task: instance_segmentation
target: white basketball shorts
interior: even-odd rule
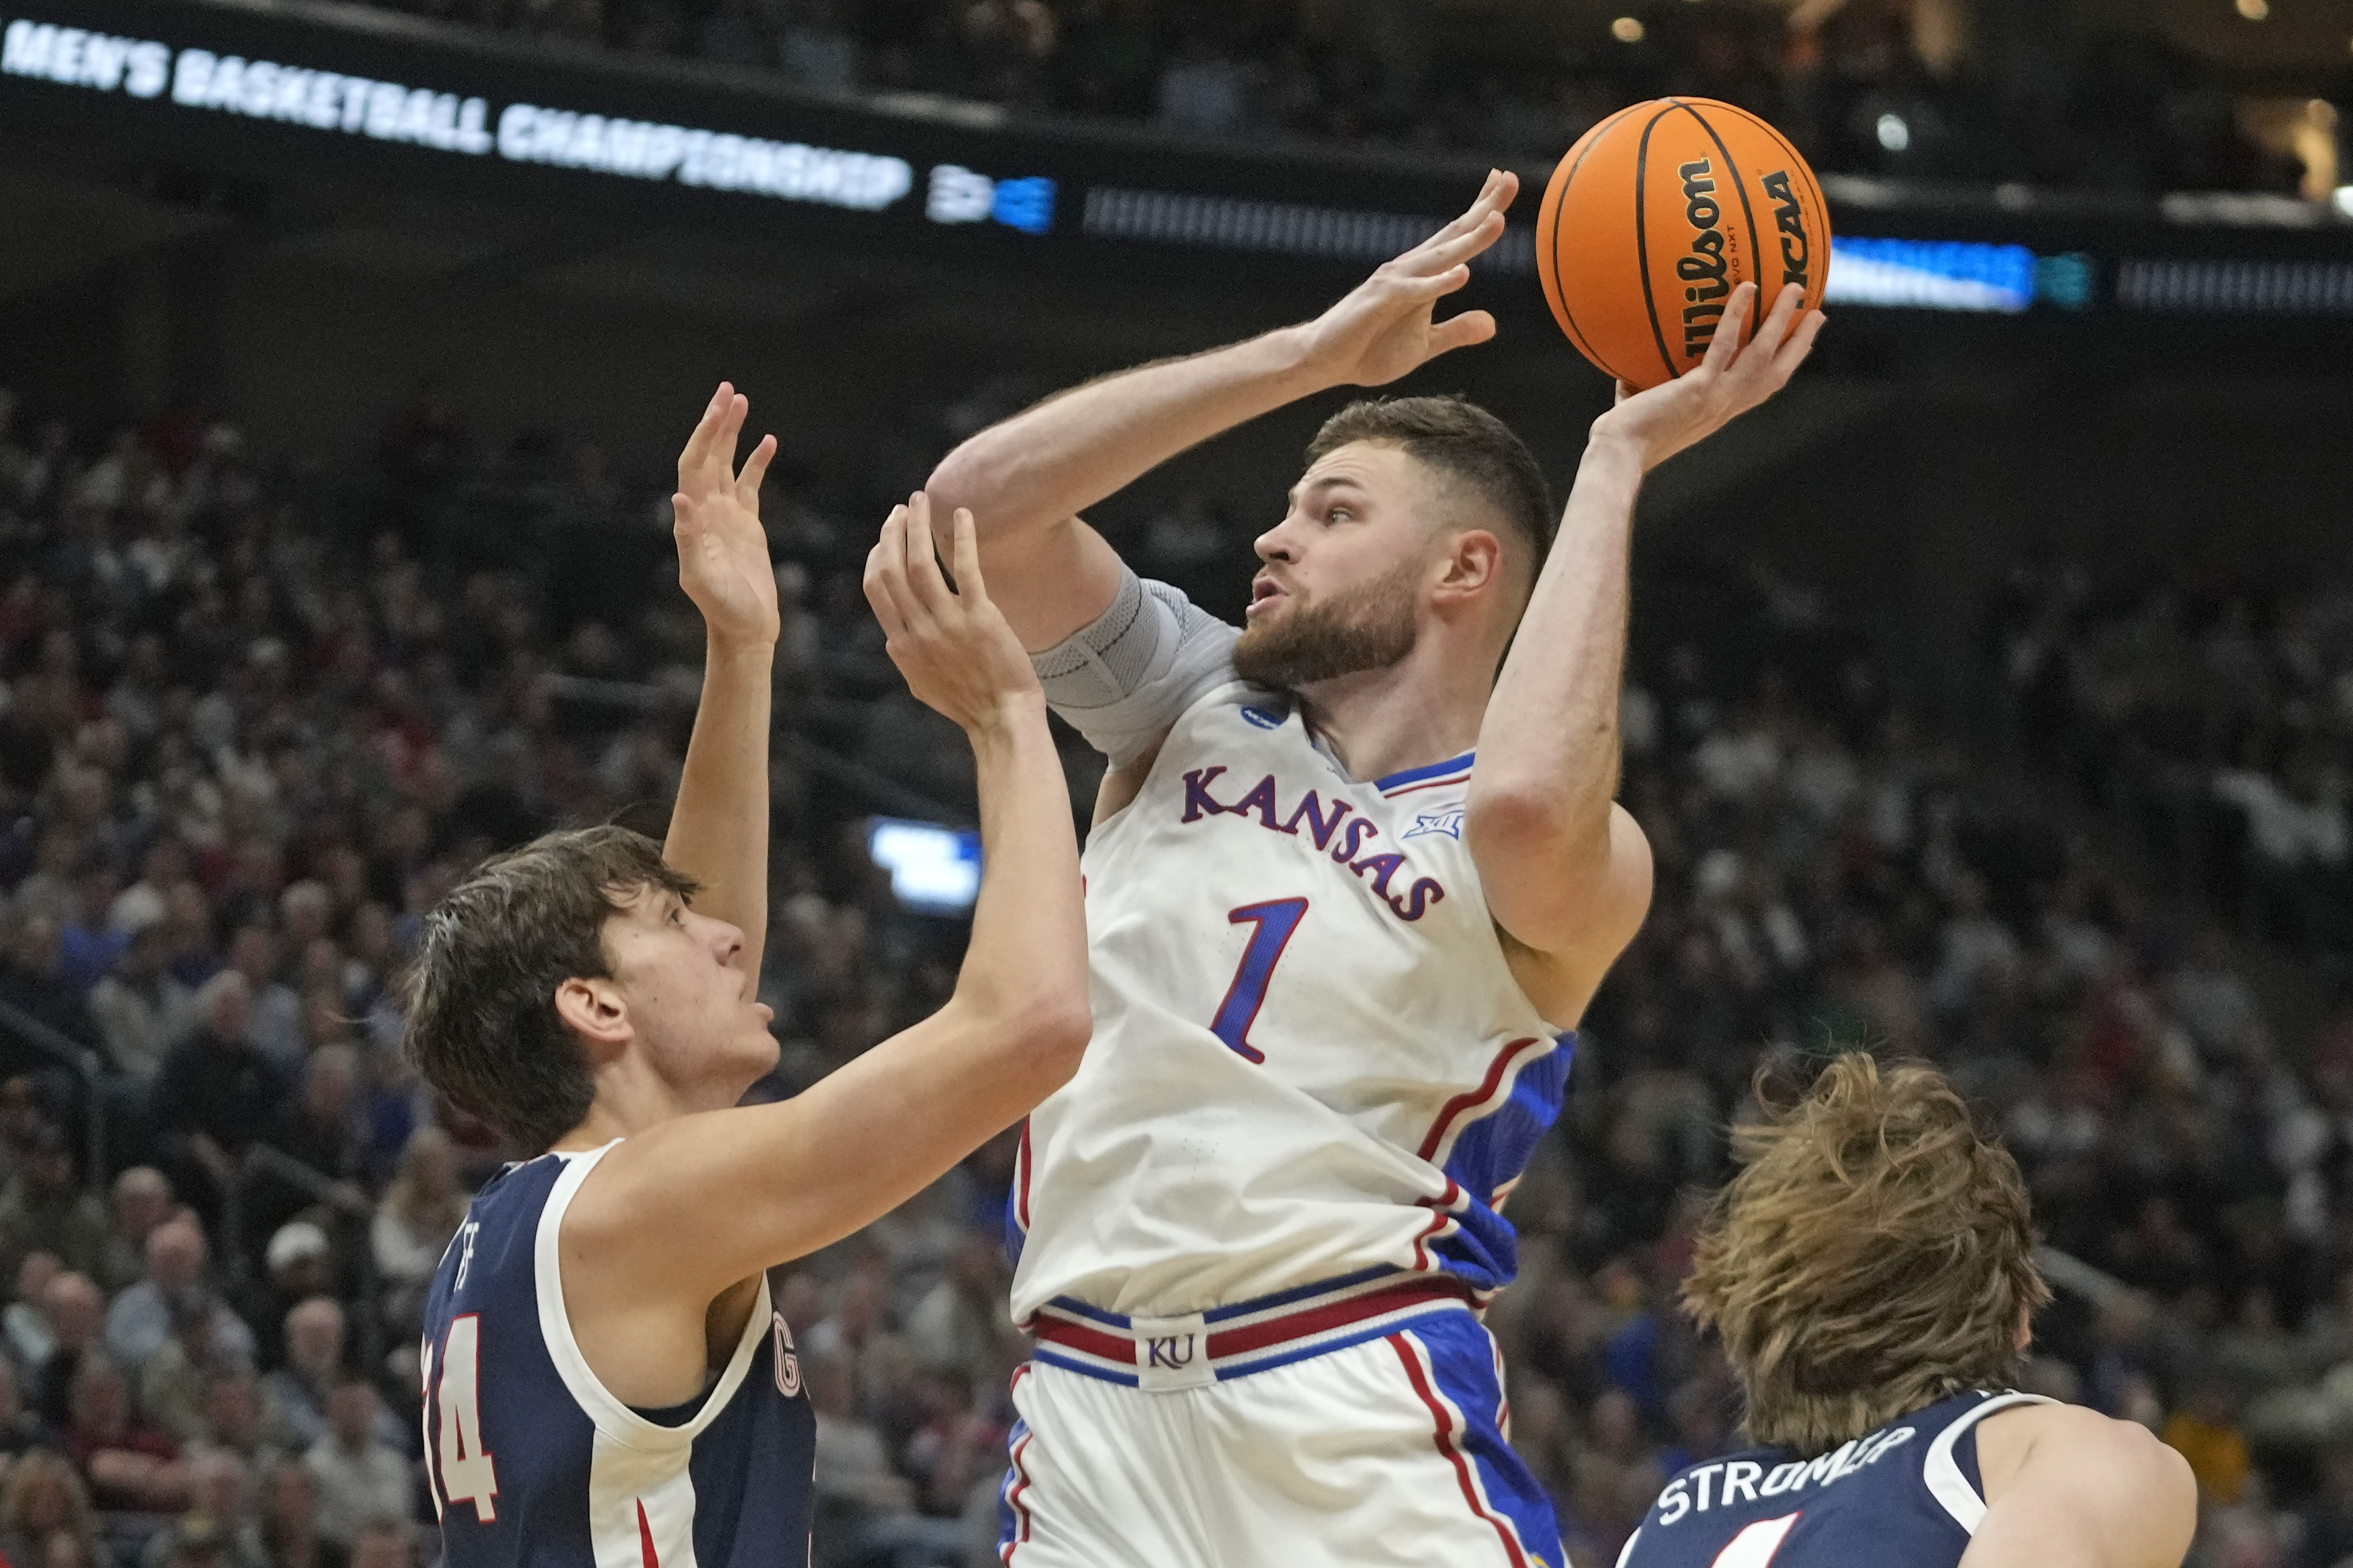
[[[1000,1491],[1000,1559],[1010,1568],[1556,1568],[1566,1562],[1550,1500],[1504,1439],[1505,1408],[1494,1342],[1460,1298],[1426,1276],[1378,1276],[1378,1272],[1184,1318],[1130,1320],[1059,1300],[1038,1319],[1039,1353],[1016,1377],[1009,1471]]]

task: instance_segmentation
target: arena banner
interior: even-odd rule
[[[1003,255],[1113,265],[1148,250],[1184,265],[1360,270],[1423,237],[1476,190],[1484,166],[1469,161],[1306,148],[1200,145],[1124,126],[1024,121],[985,105],[938,99],[849,100],[800,95],[755,72],[481,34],[328,0],[0,0],[0,125],[263,181],[290,172],[416,184],[486,197],[765,233],[885,245],[962,246]],[[2266,197],[2131,214],[1935,193],[1827,180],[1837,230],[1829,298],[1839,304],[2000,313],[2098,310],[2353,316],[2353,231],[2324,211]],[[1479,267],[1490,278],[1534,275],[1533,225],[1518,224]],[[1532,199],[1549,170],[1522,169]]]

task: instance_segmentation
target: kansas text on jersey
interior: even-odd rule
[[[776,1568],[807,1562],[815,1426],[789,1335],[763,1281],[750,1321],[718,1379],[702,1398],[668,1410],[638,1411],[622,1404],[599,1384],[577,1349],[564,1305],[556,1245],[564,1211],[608,1146],[589,1154],[552,1154],[505,1169],[478,1194],[434,1280],[426,1304],[424,1445],[449,1568]]]

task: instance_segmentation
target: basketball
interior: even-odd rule
[[[1828,270],[1831,234],[1826,206],[1814,174],[1792,144],[1763,119],[1730,104],[1704,99],[1660,99],[1626,108],[1592,127],[1563,157],[1551,177],[1539,213],[1536,239],[1539,274],[1551,311],[1575,348],[1604,373],[1642,391],[1695,368],[1714,339],[1730,292],[1744,280],[1758,282],[1752,332],[1786,283],[1804,287],[1806,310],[1820,305]]]

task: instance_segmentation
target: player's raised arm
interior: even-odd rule
[[[736,926],[744,937],[733,964],[757,984],[765,931],[769,815],[768,752],[772,668],[779,619],[774,573],[758,513],[759,489],[776,446],[774,436],[764,437],[738,473],[733,458],[748,408],[747,399],[723,382],[678,459],[679,489],[673,498],[681,584],[703,616],[707,633],[704,681],[663,853],[664,861],[697,882],[696,910]]]
[[[1743,283],[1728,300],[1725,319],[1735,330],[1719,332],[1702,365],[1674,382],[1621,399],[1595,423],[1560,529],[1483,716],[1464,828],[1495,921],[1535,959],[1531,998],[1554,1024],[1571,1026],[1646,914],[1652,887],[1649,847],[1631,817],[1614,803],[1620,767],[1619,707],[1624,670],[1634,503],[1646,471],[1771,396],[1804,360],[1823,321],[1819,311],[1798,317],[1802,290],[1786,288],[1752,343],[1743,350],[1736,324],[1746,320],[1755,284]]]
[[[933,556],[928,503],[920,494],[886,521],[867,569],[866,590],[889,637],[888,649],[918,697],[963,726],[976,757],[986,863],[969,945],[954,996],[940,1012],[876,1047],[793,1100],[673,1118],[627,1139],[596,1170],[565,1226],[566,1256],[592,1260],[607,1310],[627,1319],[633,1293],[647,1312],[665,1311],[683,1292],[706,1300],[741,1279],[850,1234],[913,1195],[1069,1079],[1090,1035],[1082,886],[1065,785],[1038,684],[1020,646],[987,595],[969,515],[954,524],[954,590]]]
[[[966,440],[942,461],[927,484],[943,526],[950,509],[967,508],[982,520],[982,556],[1007,616],[1027,648],[1047,649],[1090,624],[1110,606],[1121,581],[1116,557],[1078,515],[1163,462],[1208,438],[1301,397],[1341,384],[1376,385],[1397,380],[1440,353],[1491,339],[1495,321],[1481,310],[1434,321],[1436,303],[1468,282],[1470,261],[1500,239],[1518,177],[1493,172],[1471,207],[1424,242],[1388,262],[1316,320],[1203,353],[1140,366],[1063,393]]]
[[[2142,1427],[2075,1406],[2039,1405],[2007,1411],[1987,1420],[1978,1437],[1987,1505],[1959,1568],[2179,1568],[2197,1528],[2197,1485],[2185,1459]]]

